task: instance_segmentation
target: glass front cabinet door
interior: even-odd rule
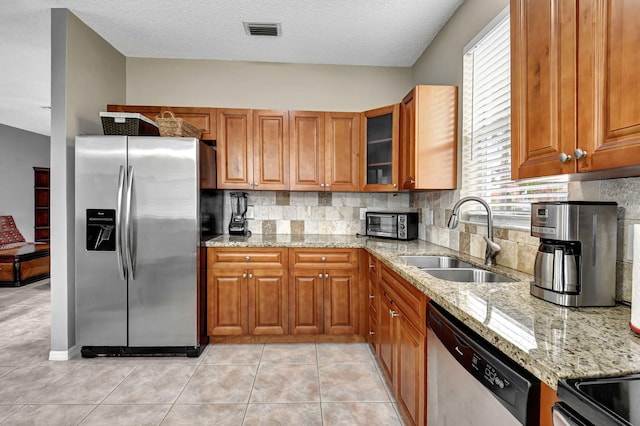
[[[362,179],[364,191],[395,191],[399,189],[398,183],[399,167],[399,103],[389,106],[363,112],[363,147],[362,151],[364,163]]]

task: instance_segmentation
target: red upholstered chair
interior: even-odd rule
[[[26,242],[24,237],[17,228],[12,216],[0,216],[0,286],[19,286],[43,279],[49,277],[50,269],[49,244],[43,243]]]

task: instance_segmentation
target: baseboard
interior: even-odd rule
[[[71,359],[79,355],[81,350],[81,346],[75,344],[75,346],[66,351],[50,351],[49,356],[49,361],[66,361]]]

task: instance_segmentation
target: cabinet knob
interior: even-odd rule
[[[247,261],[251,260],[250,259],[250,256],[246,256],[245,259]]]
[[[321,272],[318,276],[319,278],[323,278],[323,274]]]
[[[253,186],[256,187],[260,184],[257,183],[253,183]]]
[[[324,263],[326,261],[326,257],[324,256],[323,255],[321,259]]]
[[[324,277],[325,278],[329,278],[329,274],[326,274],[325,272]]]
[[[242,276],[243,278],[247,278],[247,274],[245,273],[243,273]]]
[[[565,163],[571,160],[572,158],[572,156],[568,154],[564,153],[560,153],[558,157],[558,158],[561,163]]]
[[[397,184],[395,183],[394,182],[392,186],[395,188],[397,187]]]
[[[409,180],[409,184],[415,184],[415,180],[411,179]]]
[[[371,269],[375,269],[375,264],[369,264],[369,268]]]
[[[373,295],[369,295],[369,299],[373,299],[376,297]]]
[[[400,314],[393,310],[390,310],[390,316],[393,317],[399,317],[400,315]]]
[[[249,278],[253,278],[253,274],[251,273],[249,273]]]
[[[374,331],[370,331],[369,334],[371,335],[375,335],[375,332]]]
[[[574,152],[574,156],[576,160],[586,157],[588,154],[588,152],[583,150],[579,148],[577,148]]]

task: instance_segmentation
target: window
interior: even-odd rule
[[[510,89],[510,37],[508,7],[474,39],[466,46],[463,61],[463,108],[462,185],[461,196],[480,196],[491,206],[495,222],[503,226],[528,227],[530,219],[530,203],[536,201],[567,200],[567,176],[531,179],[516,181],[511,180]],[[465,217],[474,223],[487,214],[479,203],[466,203]]]

